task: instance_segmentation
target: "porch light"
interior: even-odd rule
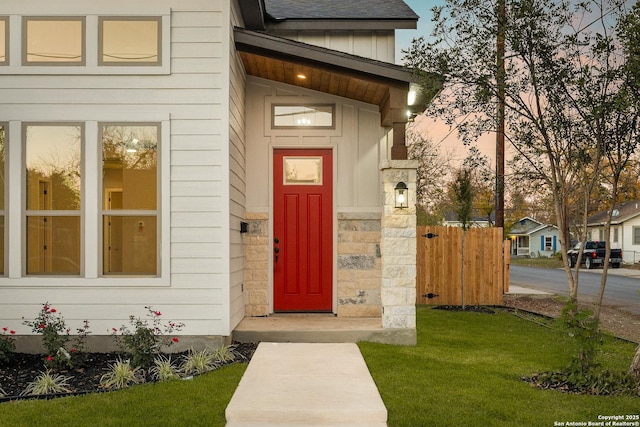
[[[408,189],[407,185],[403,182],[398,182],[394,188],[395,192],[395,208],[403,209],[408,207]]]

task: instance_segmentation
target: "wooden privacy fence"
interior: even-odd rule
[[[503,292],[508,291],[508,273],[510,242],[503,239],[503,228],[473,228],[464,232],[460,227],[427,226],[429,227],[417,227],[417,304],[446,305],[503,305]]]

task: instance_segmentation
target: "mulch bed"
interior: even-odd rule
[[[13,353],[8,362],[0,362],[0,388],[5,392],[5,396],[0,395],[0,402],[19,399],[50,398],[71,395],[92,393],[105,391],[100,385],[100,378],[109,371],[109,366],[120,359],[127,359],[122,353],[83,353],[78,359],[73,369],[56,371],[51,371],[69,378],[68,383],[72,392],[59,395],[35,396],[19,396],[29,383],[47,369],[44,363],[44,356],[40,354]],[[228,363],[249,362],[257,346],[253,344],[237,343],[233,345],[238,356],[235,362]],[[187,352],[170,354],[172,360],[178,361]]]

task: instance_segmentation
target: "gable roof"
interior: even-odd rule
[[[264,0],[267,13],[274,19],[278,20],[289,19],[338,19],[361,20],[418,20],[418,15],[402,0],[283,0]]]
[[[633,200],[629,201],[623,202],[615,206],[611,224],[620,224],[634,218],[640,214],[640,200]],[[602,225],[607,221],[608,209],[603,211],[599,212],[588,218],[587,222],[587,226],[595,226]]]
[[[557,226],[549,224],[544,224],[532,218],[528,217],[524,217],[513,225],[511,230],[509,233],[510,236],[523,235],[530,235],[539,231],[549,228],[557,230]]]

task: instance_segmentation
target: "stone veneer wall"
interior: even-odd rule
[[[337,262],[338,304],[337,315],[343,317],[380,317],[382,312],[381,299],[381,273],[380,242],[381,230],[379,213],[338,213],[338,258]],[[268,316],[271,296],[269,289],[269,252],[268,213],[247,213],[248,231],[244,237],[245,251],[245,316]]]
[[[382,266],[380,248],[381,227],[380,218],[380,213],[338,213],[338,270],[337,274],[338,290],[338,316],[345,317],[380,317],[382,313],[381,296],[381,278]]]
[[[383,308],[383,328],[416,329],[416,206],[416,170],[418,162],[414,160],[392,160],[387,167],[382,169],[383,198],[384,208],[381,222],[382,230],[381,238],[382,262],[382,290],[381,297]],[[408,188],[408,208],[404,209],[395,208],[395,187],[398,182],[404,182]]]
[[[243,238],[245,249],[245,316],[255,317],[258,316],[265,316],[269,314],[269,303],[270,299],[269,290],[269,251],[271,247],[269,243],[269,229],[268,213],[251,213],[247,212],[246,217],[248,224],[248,232]]]

